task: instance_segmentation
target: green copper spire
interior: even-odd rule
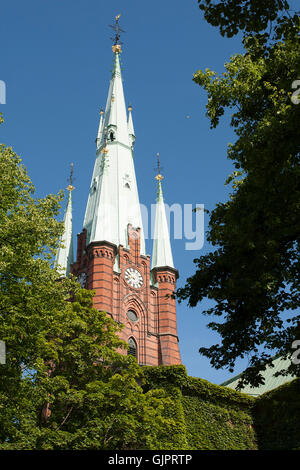
[[[153,245],[152,262],[151,269],[159,267],[169,267],[174,268],[172,252],[171,248],[169,232],[164,201],[162,187],[162,181],[163,177],[160,172],[159,155],[157,153],[158,161],[158,173],[156,177],[157,183],[157,191],[156,208],[155,219],[154,238]]]
[[[73,248],[73,240],[72,217],[72,191],[76,188],[72,185],[73,165],[72,163],[71,166],[70,184],[67,188],[68,192],[68,200],[67,205],[64,216],[64,231],[62,236],[61,236],[59,249],[58,249],[55,261],[54,266],[62,277],[66,277],[70,272],[71,265],[74,261]]]
[[[109,87],[105,110],[100,119],[96,156],[86,209],[83,226],[87,231],[86,243],[105,241],[120,246],[128,247],[128,225],[140,230],[140,253],[145,256],[145,243],[142,224],[142,219],[135,172],[133,154],[133,125],[131,116],[127,114],[119,57],[122,51],[117,39],[112,47],[114,58],[114,66]],[[117,31],[121,30],[117,24]]]

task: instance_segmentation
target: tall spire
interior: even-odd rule
[[[162,188],[162,181],[163,177],[160,172],[159,154],[157,154],[158,164],[157,168],[158,172],[157,176],[155,177],[157,181],[157,193],[156,208],[155,219],[154,238],[153,245],[152,262],[151,269],[159,267],[169,267],[174,268],[171,246],[165,207]]]
[[[122,245],[128,248],[128,235],[127,230],[128,224],[135,228],[140,228],[140,240],[141,254],[145,255],[145,244],[142,225],[142,220],[133,159],[132,140],[129,136],[127,113],[124,95],[120,62],[121,46],[119,41],[121,29],[118,24],[119,16],[114,27],[116,34],[112,48],[114,56],[114,63],[100,135],[97,147],[96,158],[83,225],[87,232],[87,244],[98,241],[107,241],[117,246]]]
[[[64,216],[64,231],[60,239],[60,246],[57,252],[55,260],[54,266],[61,275],[61,277],[66,277],[70,272],[71,265],[74,261],[73,242],[72,215],[72,191],[76,188],[72,185],[73,181],[73,164],[72,162],[69,180],[69,184],[67,188],[68,192],[68,200],[67,205]]]

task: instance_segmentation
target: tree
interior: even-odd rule
[[[45,450],[114,449],[146,449],[173,448],[176,443],[175,421],[168,417],[168,409],[173,403],[163,390],[150,390],[146,394],[138,383],[142,378],[142,371],[132,356],[121,355],[117,350],[123,343],[115,333],[120,327],[104,312],[100,312],[92,307],[92,292],[83,290],[76,286],[76,294],[72,302],[67,302],[57,311],[52,311],[52,327],[43,346],[39,350],[32,369],[21,367],[17,375],[9,357],[8,366],[0,381],[3,410],[0,416],[2,449],[41,449]]]
[[[0,337],[6,344],[7,350],[6,365],[0,365],[0,449],[78,449],[171,448],[182,445],[175,423],[168,411],[172,403],[163,390],[151,390],[146,393],[142,390],[143,373],[133,357],[124,354],[127,346],[117,335],[121,327],[106,314],[95,309],[92,304],[93,292],[81,289],[74,276],[58,281],[59,273],[52,268],[51,263],[62,232],[62,224],[56,221],[62,194],[41,199],[34,198],[34,187],[20,159],[11,148],[0,145]]]
[[[251,35],[265,31],[268,26],[271,31],[272,25],[278,26],[283,21],[294,16],[293,21],[296,20],[297,13],[293,16],[287,0],[267,0],[263,1],[259,0],[198,0],[199,7],[204,13],[204,19],[213,26],[218,26],[222,36],[232,37],[242,30],[244,35]]]
[[[272,361],[272,356],[276,353],[286,357],[293,352],[291,348],[294,340],[300,339],[300,294],[299,289],[300,265],[299,254],[300,226],[299,222],[300,182],[299,160],[300,156],[299,116],[300,107],[292,101],[293,85],[299,76],[300,67],[299,48],[299,17],[277,18],[274,34],[256,33],[266,26],[265,22],[256,22],[254,13],[275,3],[280,10],[287,2],[245,2],[238,0],[221,2],[214,6],[208,1],[202,1],[208,6],[207,14],[211,23],[221,28],[221,32],[230,36],[240,28],[247,30],[243,41],[246,53],[233,56],[225,66],[225,72],[220,76],[208,69],[195,73],[194,80],[208,92],[207,114],[210,119],[212,128],[216,127],[226,108],[233,108],[231,123],[237,136],[236,142],[228,146],[228,156],[236,168],[226,183],[233,185],[229,201],[217,205],[210,215],[208,239],[216,250],[195,260],[197,268],[196,273],[188,279],[184,288],[178,290],[178,298],[188,300],[190,306],[194,306],[206,297],[215,301],[214,306],[204,313],[222,318],[223,322],[211,321],[208,326],[220,334],[221,343],[208,348],[201,348],[200,352],[209,358],[214,368],[227,367],[232,373],[236,358],[249,356],[249,366],[243,374],[240,386],[249,383],[255,386],[263,382],[261,373]],[[233,12],[239,10],[242,5],[254,14],[248,18],[244,10],[244,20]],[[290,369],[281,373],[300,374],[299,366],[291,363]],[[221,13],[226,10],[227,17]]]

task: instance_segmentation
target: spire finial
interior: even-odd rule
[[[154,169],[158,172],[155,178],[159,181],[161,181],[164,177],[161,175],[160,170],[161,172],[160,162],[159,153],[157,153],[157,167]]]
[[[119,21],[121,14],[118,14],[115,18],[115,24],[113,25],[109,25],[115,32],[115,36],[112,38],[111,38],[114,44],[113,43],[112,49],[115,54],[117,52],[120,53],[122,52],[121,48],[120,35],[121,32],[125,32],[124,30],[120,28],[119,23]]]
[[[73,181],[74,181],[73,177],[74,169],[74,165],[72,162],[70,165],[70,175],[68,179],[69,184],[67,188],[67,190],[71,192],[72,191],[76,188],[73,185]]]

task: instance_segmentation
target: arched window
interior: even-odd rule
[[[129,346],[128,354],[134,356],[137,360],[137,345],[134,339],[133,338],[129,338],[128,342]]]

